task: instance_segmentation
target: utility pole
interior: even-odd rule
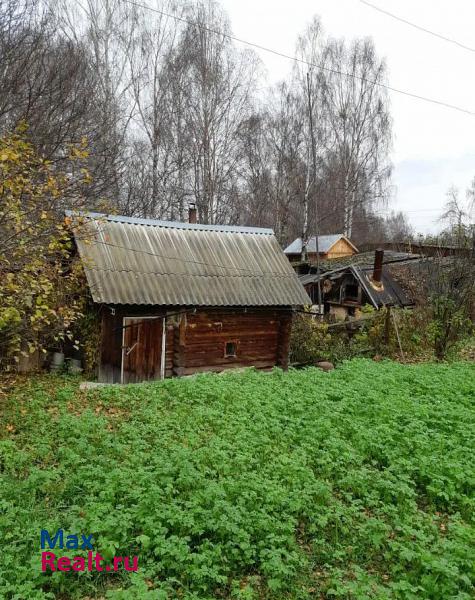
[[[315,199],[315,235],[316,253],[317,287],[318,309],[320,318],[323,318],[322,303],[322,299],[320,273],[320,267],[319,244],[318,240],[319,234],[319,230],[318,221],[319,217],[318,204],[318,199],[316,191],[316,171],[317,167],[316,150],[313,121],[313,116],[311,96],[310,77],[309,72],[307,72],[307,89],[308,101],[309,123],[310,138],[311,144],[313,168],[313,188]]]
[[[303,209],[304,219],[302,231],[302,238],[301,261],[303,263],[308,263],[308,222],[309,200],[310,176],[310,148],[308,148],[307,157],[307,165],[305,186],[304,193],[304,200]]]

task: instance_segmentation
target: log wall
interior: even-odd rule
[[[291,310],[250,308],[249,309],[215,308],[181,309],[173,307],[103,307],[101,356],[99,372],[99,382],[119,383],[121,379],[122,343],[122,317],[163,316],[166,312],[170,315],[167,319],[166,350],[166,377],[186,375],[207,371],[221,371],[226,369],[253,366],[260,369],[269,369],[276,365],[287,369],[290,339],[291,319]],[[226,355],[226,343],[233,344],[235,355],[230,356]],[[187,311],[182,315],[176,315],[180,310]]]
[[[254,366],[258,368],[270,368],[278,364],[287,368],[291,317],[290,313],[273,309],[263,310],[255,309],[243,310],[201,309],[195,313],[184,316],[175,333],[175,346],[174,375],[185,375],[203,371],[219,371],[230,368]],[[226,356],[226,346],[228,342],[234,344],[236,349],[235,356]]]

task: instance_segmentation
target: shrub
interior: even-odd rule
[[[336,326],[328,323],[318,321],[309,314],[302,313],[295,316],[292,329],[290,358],[292,363],[313,364],[319,360],[328,360],[335,362],[362,356],[378,356],[412,361],[431,360],[439,355],[434,350],[437,346],[437,340],[441,333],[430,306],[400,309],[391,308],[389,315],[385,308],[377,311],[368,306],[363,309],[363,320],[345,322]],[[460,341],[458,337],[450,344],[448,354],[455,358],[458,347],[456,341]],[[465,337],[461,337],[462,341],[470,335],[471,327],[465,319]]]
[[[26,128],[23,124],[15,133],[0,137],[0,370],[18,362],[21,355],[27,356],[39,349],[45,350],[45,345],[54,341],[58,342],[71,333],[71,326],[81,313],[83,304],[82,291],[82,269],[78,261],[70,261],[71,239],[68,225],[62,213],[68,202],[72,204],[89,180],[88,172],[79,168],[73,174],[59,172],[53,163],[44,159],[27,139]],[[71,158],[79,163],[87,154],[84,141],[77,147],[71,147]]]
[[[290,346],[290,363],[312,364],[319,360],[329,359],[329,349],[331,345],[332,338],[328,331],[328,325],[318,320],[309,313],[303,314],[298,312],[294,317],[292,327]]]

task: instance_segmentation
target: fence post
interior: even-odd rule
[[[384,342],[387,348],[389,346],[390,336],[390,319],[391,317],[390,306],[387,306],[386,309],[385,321],[384,334]]]
[[[392,313],[392,316],[395,330],[398,342],[401,355],[402,359],[405,360],[405,357],[400,338],[397,324],[396,320],[395,315],[396,314]]]

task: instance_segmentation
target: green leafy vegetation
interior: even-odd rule
[[[389,318],[386,310],[375,311],[371,306],[363,306],[362,317],[354,322],[348,321],[337,325],[319,321],[306,314],[297,315],[293,321],[291,340],[290,357],[292,363],[311,365],[320,360],[329,360],[336,363],[353,358],[378,356],[413,362],[441,359],[452,360],[466,356],[466,348],[473,344],[474,325],[467,318],[453,312],[451,318],[434,315],[434,311],[426,307],[403,309],[392,308]],[[437,350],[442,336],[444,336],[444,353]],[[443,328],[444,319],[450,321],[450,329]],[[399,341],[397,337],[394,322],[396,321]],[[441,307],[446,305],[441,298]]]
[[[474,534],[475,365],[469,363],[405,365],[359,359],[345,363],[329,374],[316,369],[265,374],[253,371],[170,380],[160,383],[80,391],[76,380],[46,377],[17,383],[3,394],[0,428],[0,533],[3,545],[0,566],[0,597],[21,599],[58,598],[167,599],[334,599],[467,600],[473,597],[475,555]],[[60,529],[94,536],[95,548],[108,558],[117,555],[139,555],[138,573],[40,573],[40,529]],[[64,551],[68,557],[83,551]]]

